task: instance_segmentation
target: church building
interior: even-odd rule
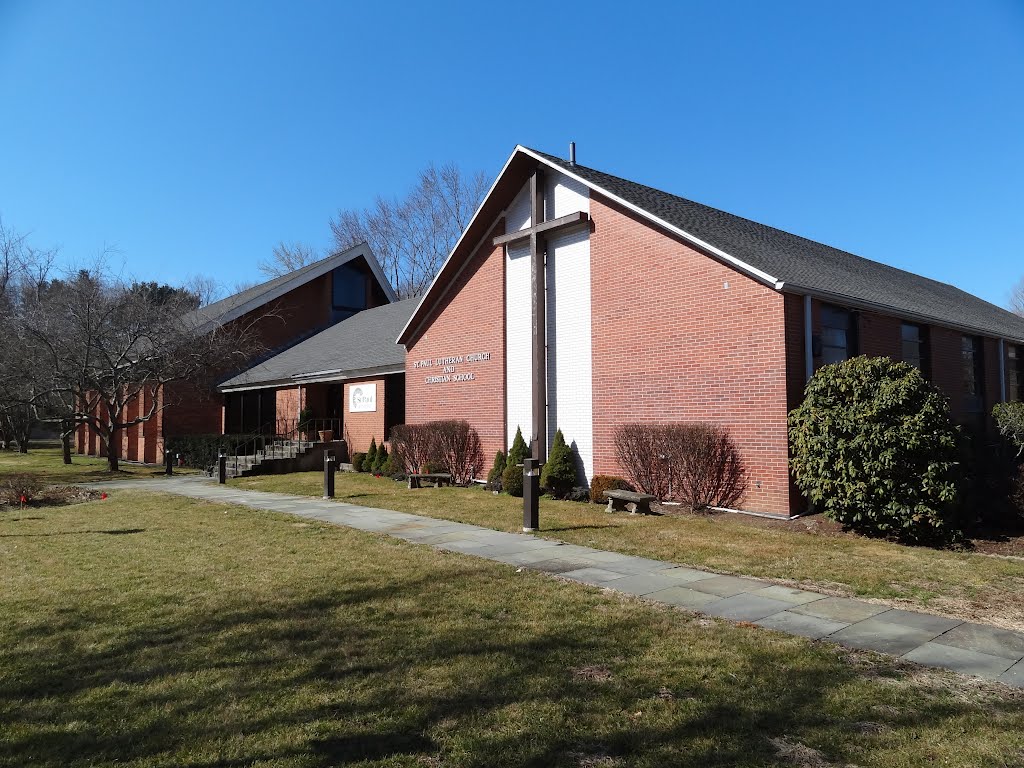
[[[214,373],[214,378],[229,379],[242,370],[269,359],[365,310],[392,304],[398,298],[368,245],[364,242],[190,312],[183,321],[202,332],[234,324],[249,328],[260,342],[255,358]],[[275,389],[241,386],[224,395],[215,387],[182,381],[167,384],[155,405],[148,395],[131,401],[124,416],[128,422],[156,407],[151,419],[130,426],[120,432],[114,449],[122,460],[150,463],[162,462],[165,439],[193,435],[272,433],[285,420],[297,421],[298,413],[287,400],[280,407]],[[75,432],[75,449],[78,453],[102,456],[107,452],[95,433],[82,423]],[[321,420],[331,415],[325,410],[320,412]]]
[[[624,423],[714,422],[729,430],[748,469],[748,491],[739,506],[748,511],[791,515],[803,502],[790,482],[787,413],[800,402],[806,382],[817,367],[861,354],[889,356],[915,365],[949,397],[953,414],[963,424],[983,428],[993,403],[1024,397],[1024,319],[961,290],[576,163],[518,145],[432,285],[411,314],[397,341],[405,346],[406,422],[465,417],[478,430],[487,458],[508,447],[517,429],[539,443],[541,457],[559,428],[573,448],[584,483],[597,474],[622,474],[615,450],[615,429]]]

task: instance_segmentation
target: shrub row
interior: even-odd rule
[[[730,507],[737,504],[746,491],[746,473],[739,453],[729,434],[719,425],[699,422],[678,424],[625,424],[616,429],[615,440],[620,464],[629,480],[637,489],[661,499],[678,501],[698,510],[710,507]]]
[[[207,470],[216,465],[221,451],[228,455],[237,455],[241,450],[252,451],[254,447],[254,440],[258,440],[259,435],[247,434],[227,434],[223,435],[207,434],[198,434],[165,438],[164,445],[165,453],[180,454],[184,465],[196,469]]]
[[[425,468],[429,471],[439,468],[452,475],[453,483],[467,486],[483,467],[484,461],[479,436],[475,429],[465,420],[440,420],[417,425],[399,425],[391,429],[390,439],[394,470],[408,473],[417,473]]]

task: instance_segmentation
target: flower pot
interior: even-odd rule
[[[319,438],[321,442],[329,442],[333,441],[334,437],[333,430],[328,429],[326,430],[322,430],[318,432]]]

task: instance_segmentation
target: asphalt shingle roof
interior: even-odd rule
[[[831,294],[888,308],[899,314],[917,315],[944,324],[973,329],[993,336],[1024,341],[1024,318],[955,287],[835,248],[677,196],[531,149],[536,155],[745,263],[783,282],[791,289]]]
[[[315,373],[330,372],[339,379],[373,369],[405,368],[405,349],[394,341],[417,305],[419,299],[408,299],[362,311],[309,338],[226,381],[219,386],[223,389],[258,385],[290,380],[296,377]]]

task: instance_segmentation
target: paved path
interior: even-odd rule
[[[313,498],[238,489],[192,475],[164,479],[112,481],[91,486],[155,490],[306,517],[366,531],[378,532],[440,549],[461,552],[664,603],[731,620],[751,622],[761,626],[814,639],[826,639],[853,648],[877,651],[927,665],[985,678],[1024,688],[1024,634],[929,614],[906,611],[849,598],[837,598],[756,579],[717,574],[660,561],[589,548],[525,534],[509,533],[440,519]]]

